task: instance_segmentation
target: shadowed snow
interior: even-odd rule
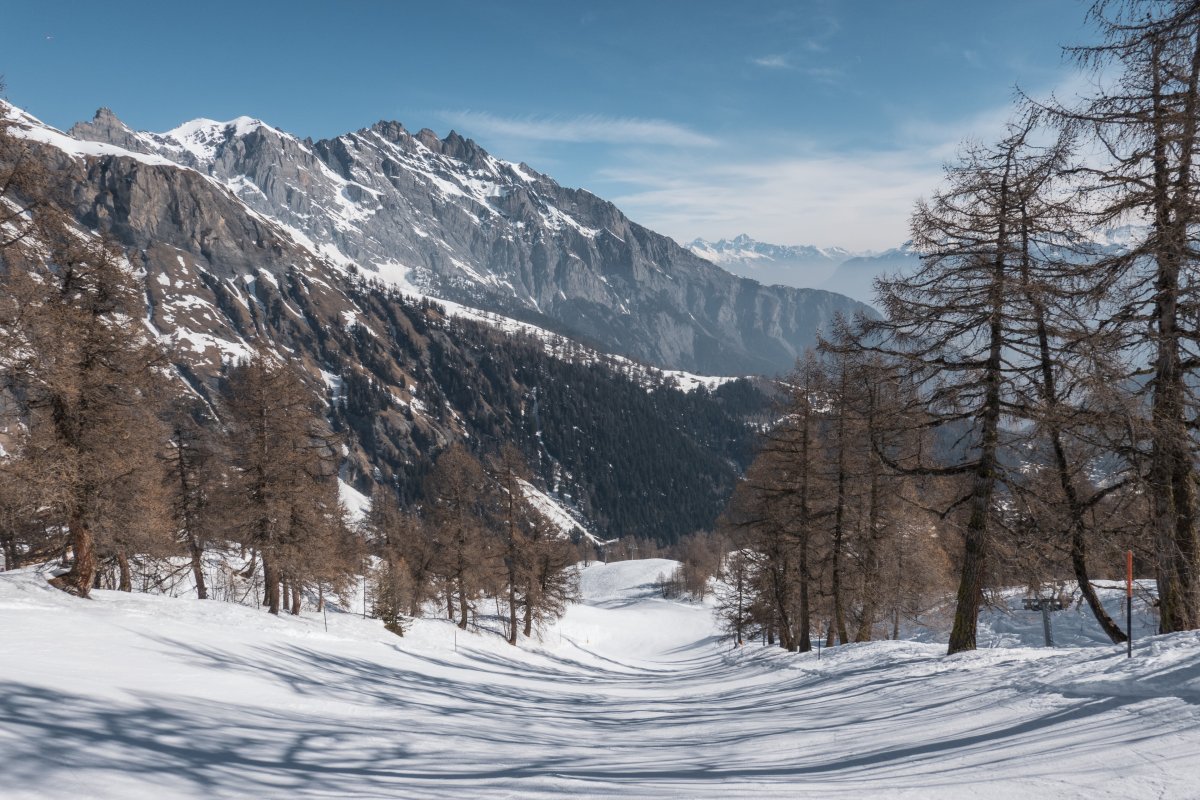
[[[465,633],[440,620],[420,620],[403,640],[351,613],[314,614],[275,618],[257,609],[225,603],[99,591],[91,602],[67,597],[29,571],[0,574],[0,773],[4,798],[347,797],[740,797],[1079,798],[1195,796],[1200,742],[1200,635],[1180,634],[1142,641],[1129,661],[1114,646],[1067,649],[997,648],[946,658],[943,643],[875,642],[801,656],[750,645],[735,651],[716,636],[709,607],[661,599],[655,583],[675,562],[647,560],[591,565],[581,575],[582,602],[537,642],[510,648],[494,633]]]

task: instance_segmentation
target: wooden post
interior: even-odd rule
[[[1133,553],[1131,549],[1126,552],[1126,573],[1127,595],[1126,599],[1127,623],[1127,657],[1132,658],[1132,643],[1133,639],[1132,622],[1133,578]]]

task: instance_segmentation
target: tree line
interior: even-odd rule
[[[988,589],[1023,582],[1031,587],[1070,574],[1105,634],[1121,643],[1126,635],[1101,605],[1091,579],[1117,576],[1118,550],[1133,549],[1141,572],[1155,577],[1160,632],[1200,628],[1200,535],[1197,522],[1197,404],[1200,328],[1197,234],[1200,229],[1200,3],[1181,0],[1099,0],[1090,8],[1099,43],[1067,50],[1084,66],[1096,69],[1098,90],[1074,104],[1023,97],[1002,139],[990,144],[966,143],[934,195],[916,204],[910,228],[922,263],[913,273],[877,279],[876,293],[884,318],[845,320],[788,377],[793,397],[735,494],[724,518],[740,545],[726,565],[722,614],[735,635],[762,629],[788,649],[808,650],[817,626],[829,643],[864,640],[916,613],[940,589],[955,585],[949,652],[975,648],[978,615]],[[1120,227],[1130,237],[1115,247],[1099,234]]]

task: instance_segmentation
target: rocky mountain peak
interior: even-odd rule
[[[414,136],[420,143],[430,150],[440,154],[442,151],[442,141],[433,130],[427,128],[423,128]]]
[[[91,121],[77,123],[68,131],[69,135],[77,139],[109,143],[136,152],[151,152],[152,150],[136,133],[122,122],[112,110],[106,107],[101,107],[95,113]]]
[[[394,143],[400,143],[412,137],[407,130],[400,122],[396,121],[381,120],[371,127],[370,130],[374,131],[387,140]]]
[[[92,124],[104,126],[117,127],[127,130],[129,130],[111,109],[107,107],[101,107],[96,111],[92,120]]]
[[[447,156],[461,161],[477,168],[488,154],[472,140],[462,137],[457,131],[451,130],[444,140],[442,153]]]

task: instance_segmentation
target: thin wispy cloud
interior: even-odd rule
[[[481,111],[444,112],[441,116],[460,130],[481,139],[494,152],[521,159],[613,201],[638,222],[684,242],[699,236],[711,239],[743,232],[769,242],[845,247],[856,250],[893,248],[909,238],[908,222],[915,200],[934,191],[943,180],[943,164],[956,158],[964,139],[986,142],[1003,135],[1015,108],[1009,101],[955,116],[923,112],[898,104],[882,110],[877,121],[876,144],[857,136],[854,146],[796,130],[734,128],[704,130],[661,119],[596,115],[550,116],[503,116]],[[833,67],[815,64],[802,53],[781,52],[760,56],[762,69],[787,69],[807,81],[846,81],[850,78]],[[604,144],[591,150],[598,165],[572,175],[555,172],[553,157],[571,165],[582,148],[562,148],[571,143]],[[1068,95],[1076,94],[1081,75],[1059,73],[1052,85]]]
[[[792,69],[792,65],[788,58],[782,55],[774,54],[750,59],[751,63],[764,68],[771,69]]]
[[[619,117],[601,115],[505,117],[482,111],[442,111],[439,115],[450,124],[478,137],[518,139],[547,142],[578,143],[590,142],[599,143],[666,145],[680,147],[708,147],[716,145],[716,139],[680,124],[653,118]]]
[[[914,200],[934,188],[940,176],[940,166],[922,153],[895,152],[891,153],[829,154],[816,153],[753,161],[735,158],[718,163],[692,164],[688,170],[668,160],[603,171],[601,177],[629,188],[612,200],[638,221],[683,241],[699,236],[710,238],[745,231],[759,239],[788,244],[838,245],[856,249],[893,247],[908,239],[907,224]]]
[[[878,150],[831,151],[807,143],[771,158],[748,158],[743,148],[731,146],[700,163],[679,158],[631,159],[623,166],[602,170],[597,177],[618,187],[612,200],[639,222],[684,242],[699,235],[709,239],[744,231],[759,239],[784,244],[810,244],[858,249],[883,249],[899,245],[909,237],[908,222],[915,200],[932,192],[943,179],[942,164],[954,158],[964,138],[987,141],[1001,135],[1014,109],[1007,104],[947,122],[914,117],[894,124],[889,146]]]
[[[819,83],[832,84],[837,83],[846,77],[845,72],[839,68],[829,67],[810,67],[801,71],[814,81]]]
[[[840,68],[828,66],[804,66],[791,56],[780,54],[772,54],[764,56],[749,58],[749,63],[769,71],[785,71],[805,76],[816,83],[825,84],[835,84],[840,82],[846,77],[846,73]]]

